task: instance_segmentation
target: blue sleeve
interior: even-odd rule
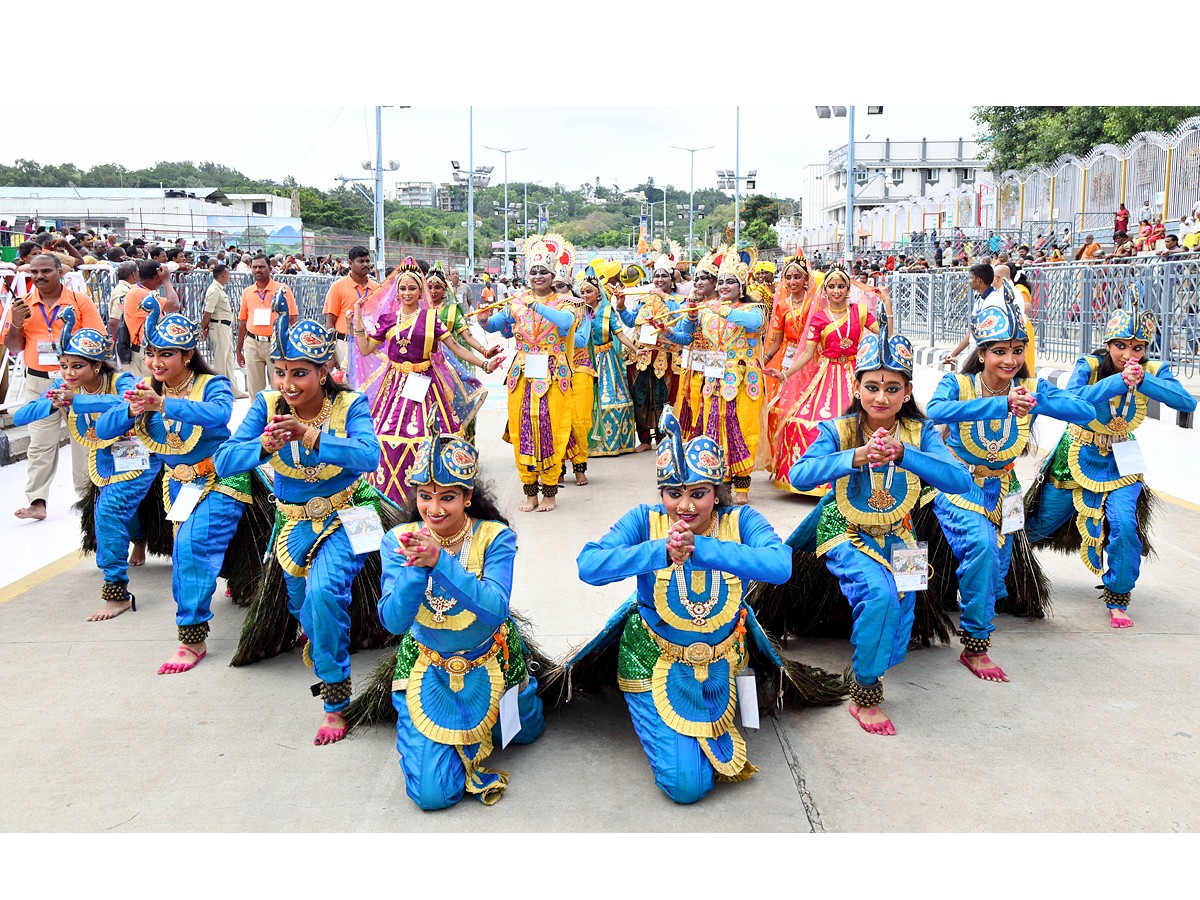
[[[95,423],[97,435],[101,440],[108,440],[125,434],[134,426],[136,419],[130,414],[128,402],[121,399],[120,403],[112,405]]]
[[[947,494],[960,494],[969,490],[974,482],[966,467],[951,455],[934,423],[928,420],[923,423],[920,449],[906,444],[904,453],[898,465],[916,475],[924,482]]]
[[[1087,386],[1079,391],[1069,391],[1061,389],[1045,379],[1038,379],[1035,395],[1037,404],[1032,411],[1034,417],[1044,415],[1063,421],[1086,426],[1094,420],[1096,412],[1094,399],[1100,384]]]
[[[598,586],[620,581],[633,576],[657,571],[669,564],[665,539],[648,540],[649,506],[639,505],[621,517],[600,541],[589,542],[578,555],[577,562],[580,579],[586,583]]]
[[[218,447],[214,455],[214,464],[218,477],[224,478],[250,471],[266,458],[260,438],[266,428],[267,420],[266,400],[261,392],[254,399],[249,410],[234,433]]]
[[[116,389],[116,394],[76,394],[71,407],[76,413],[95,414],[103,414],[113,407],[124,402],[123,397],[124,393],[136,387],[138,380],[132,373],[125,372],[117,374]]]
[[[932,397],[926,406],[926,413],[930,420],[939,424],[990,419],[1001,419],[1009,415],[1009,410],[1007,396],[980,398],[969,400],[960,400],[958,378],[954,373],[947,373],[942,377]]]
[[[637,312],[627,308],[621,309],[614,305],[613,307],[620,319],[625,325],[631,328],[636,324]]]
[[[590,322],[584,322],[576,330],[574,337],[574,348],[584,348],[588,346],[589,340],[591,333]]]
[[[432,571],[421,569],[427,576],[431,574],[436,585],[458,600],[460,607],[471,610],[480,621],[492,627],[497,627],[507,618],[511,596],[514,561],[517,547],[515,533],[507,527],[498,534],[485,551],[482,579],[465,570],[453,554],[442,551]]]
[[[1088,362],[1086,357],[1079,357],[1066,386],[1066,390],[1072,391],[1078,393],[1082,388],[1087,387],[1091,379],[1091,367]]]
[[[319,462],[337,466],[351,472],[372,472],[378,467],[381,450],[366,396],[360,393],[353,401],[348,412],[346,424],[347,437],[340,437],[324,432],[319,440],[318,455]]]
[[[573,312],[555,309],[544,303],[536,302],[532,306],[537,313],[555,325],[560,335],[566,335],[574,323],[574,316]]]
[[[750,332],[757,332],[763,327],[764,321],[761,309],[756,303],[742,308],[734,308],[724,317],[727,321],[745,329]]]
[[[852,474],[855,468],[853,463],[854,449],[841,450],[835,424],[823,421],[818,427],[818,436],[791,468],[788,474],[789,482],[799,491],[811,490],[819,485],[832,482]]]
[[[43,396],[25,404],[15,411],[13,415],[14,425],[21,426],[49,417],[59,411],[55,409],[47,394],[43,394]]]
[[[1186,390],[1173,374],[1168,366],[1164,364],[1158,367],[1156,374],[1152,374],[1146,371],[1138,388],[1139,392],[1174,409],[1185,413],[1194,411],[1197,405],[1197,399]]]
[[[743,506],[738,513],[739,521],[740,542],[722,541],[713,537],[698,536],[694,538],[695,549],[685,569],[689,567],[727,572],[745,580],[755,580],[773,584],[783,584],[790,578],[792,569],[792,555],[763,515],[749,506]]]
[[[499,332],[505,337],[512,337],[512,320],[507,308],[503,308],[489,316],[483,324],[484,330],[490,332]]]
[[[202,400],[198,401],[175,399],[165,399],[162,415],[166,418],[205,428],[227,425],[232,416],[233,406],[233,395],[228,377],[218,376],[213,378],[206,384]]]
[[[378,608],[380,621],[388,631],[394,634],[403,634],[411,628],[423,597],[429,573],[423,568],[406,565],[407,559],[399,550],[399,542],[394,529],[386,534],[381,542],[380,555],[382,570],[382,588]]]

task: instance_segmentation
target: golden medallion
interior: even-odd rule
[[[850,349],[853,345],[853,340],[848,337],[842,337],[839,342],[841,349]]]
[[[182,447],[184,443],[180,435],[173,431],[168,431],[166,438],[166,444],[173,449],[178,449]]]
[[[98,440],[98,435],[94,426],[89,426],[86,431],[85,435],[85,439],[93,442]]]
[[[307,501],[304,506],[305,513],[310,520],[322,520],[328,517],[333,511],[333,504],[328,498],[322,497],[314,497]]]
[[[891,508],[895,502],[893,497],[890,492],[882,488],[874,488],[871,493],[868,502],[869,506],[874,510],[880,511]]]
[[[1115,435],[1124,436],[1130,432],[1130,424],[1126,418],[1122,416],[1113,416],[1107,424],[1107,428]]]
[[[189,464],[178,464],[171,468],[171,477],[176,481],[182,483],[191,483],[196,479],[197,475],[195,467]]]

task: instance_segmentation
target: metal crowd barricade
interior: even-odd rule
[[[1169,259],[1147,257],[1112,263],[1065,263],[1024,267],[1033,302],[1032,320],[1039,360],[1066,366],[1101,345],[1107,321],[1118,307],[1128,308],[1136,291],[1140,309],[1154,314],[1159,325],[1149,351],[1152,358],[1164,360],[1182,377],[1200,373],[1200,254],[1183,254]],[[887,283],[903,331],[917,344],[927,341],[931,345],[956,344],[967,332],[973,299],[966,269],[945,269],[926,272],[890,273]]]

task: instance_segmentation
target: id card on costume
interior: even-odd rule
[[[178,523],[186,521],[200,500],[203,494],[203,484],[194,482],[182,485],[166,517],[167,521]]]
[[[549,369],[549,358],[547,354],[527,354],[525,357],[525,369],[524,373],[527,378],[534,379],[544,379],[548,377]]]
[[[723,378],[725,370],[722,358],[717,354],[710,354],[705,363],[704,370],[704,374],[706,378]]]
[[[1007,495],[1002,502],[1002,517],[1000,533],[1006,535],[1022,530],[1025,526],[1024,498],[1022,493],[1017,492]]]
[[[1119,473],[1122,477],[1143,474],[1146,468],[1144,457],[1139,444],[1134,440],[1120,441],[1113,444],[1111,449]]]
[[[135,438],[123,438],[111,446],[111,451],[114,467],[114,472],[119,474],[137,471],[145,471],[150,466],[149,452],[145,445]]]
[[[53,366],[57,367],[59,364],[59,358],[56,344],[52,341],[47,340],[37,341],[37,361],[39,366]]]
[[[269,327],[271,324],[271,309],[266,307],[253,309],[251,316],[251,325],[256,326],[265,326]]]
[[[505,691],[500,700],[499,716],[501,728],[502,744],[502,749],[506,747],[521,729],[518,699],[519,685],[514,685]]]
[[[338,515],[346,534],[350,541],[353,552],[357,555],[378,551],[383,537],[382,525],[375,510],[370,506],[345,508],[338,511]]]
[[[644,324],[640,326],[638,334],[638,341],[645,345],[657,345],[657,342],[659,334],[656,328],[652,325]]]
[[[755,676],[752,670],[747,669],[745,673],[735,677],[739,720],[744,727],[757,730],[760,726],[758,701]]]
[[[691,350],[685,347],[681,352],[680,361],[680,368],[686,370],[690,368]]]
[[[410,372],[407,376],[401,392],[401,397],[415,402],[424,402],[431,385],[431,377],[415,372]]]
[[[782,366],[784,370],[790,368],[794,360],[796,353],[796,344],[790,344],[785,352],[783,359]]]
[[[693,372],[703,372],[706,366],[705,357],[706,354],[702,351],[693,354],[690,361],[690,367]]]
[[[927,590],[928,584],[928,548],[926,542],[919,542],[914,546],[897,545],[890,552],[890,563],[898,591],[903,592]]]

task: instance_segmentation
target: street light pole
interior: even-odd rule
[[[473,160],[473,106],[469,106],[469,112],[468,193],[468,267],[467,276],[468,282],[473,277],[474,261],[474,211],[473,207],[475,178]]]
[[[851,104],[848,109],[849,136],[847,166],[847,197],[846,220],[846,257],[845,261],[848,271],[853,265],[853,250],[854,246],[853,225],[854,192],[855,186],[855,155],[854,151],[855,133],[855,107]]]
[[[694,154],[700,150],[713,149],[713,144],[707,147],[697,148],[689,148],[679,147],[672,145],[672,149],[680,149],[690,153],[690,176],[689,199],[689,223],[688,246],[688,261],[691,261],[693,242],[694,214]]]
[[[510,152],[519,152],[528,148],[527,147],[507,149],[496,148],[485,145],[485,148],[497,152],[501,152],[504,156],[504,258],[504,272],[506,276],[510,276],[509,267],[509,255],[508,222],[509,210],[507,186],[507,157]]]
[[[374,225],[376,245],[376,260],[381,274],[384,270],[384,238],[383,169],[381,122],[381,106],[376,106],[375,110],[377,145],[377,156],[376,160],[374,189],[375,193],[374,214]]]
[[[740,174],[740,106],[736,106],[735,123],[735,207],[734,230],[734,251],[737,255],[740,242],[740,185],[741,181]]]

